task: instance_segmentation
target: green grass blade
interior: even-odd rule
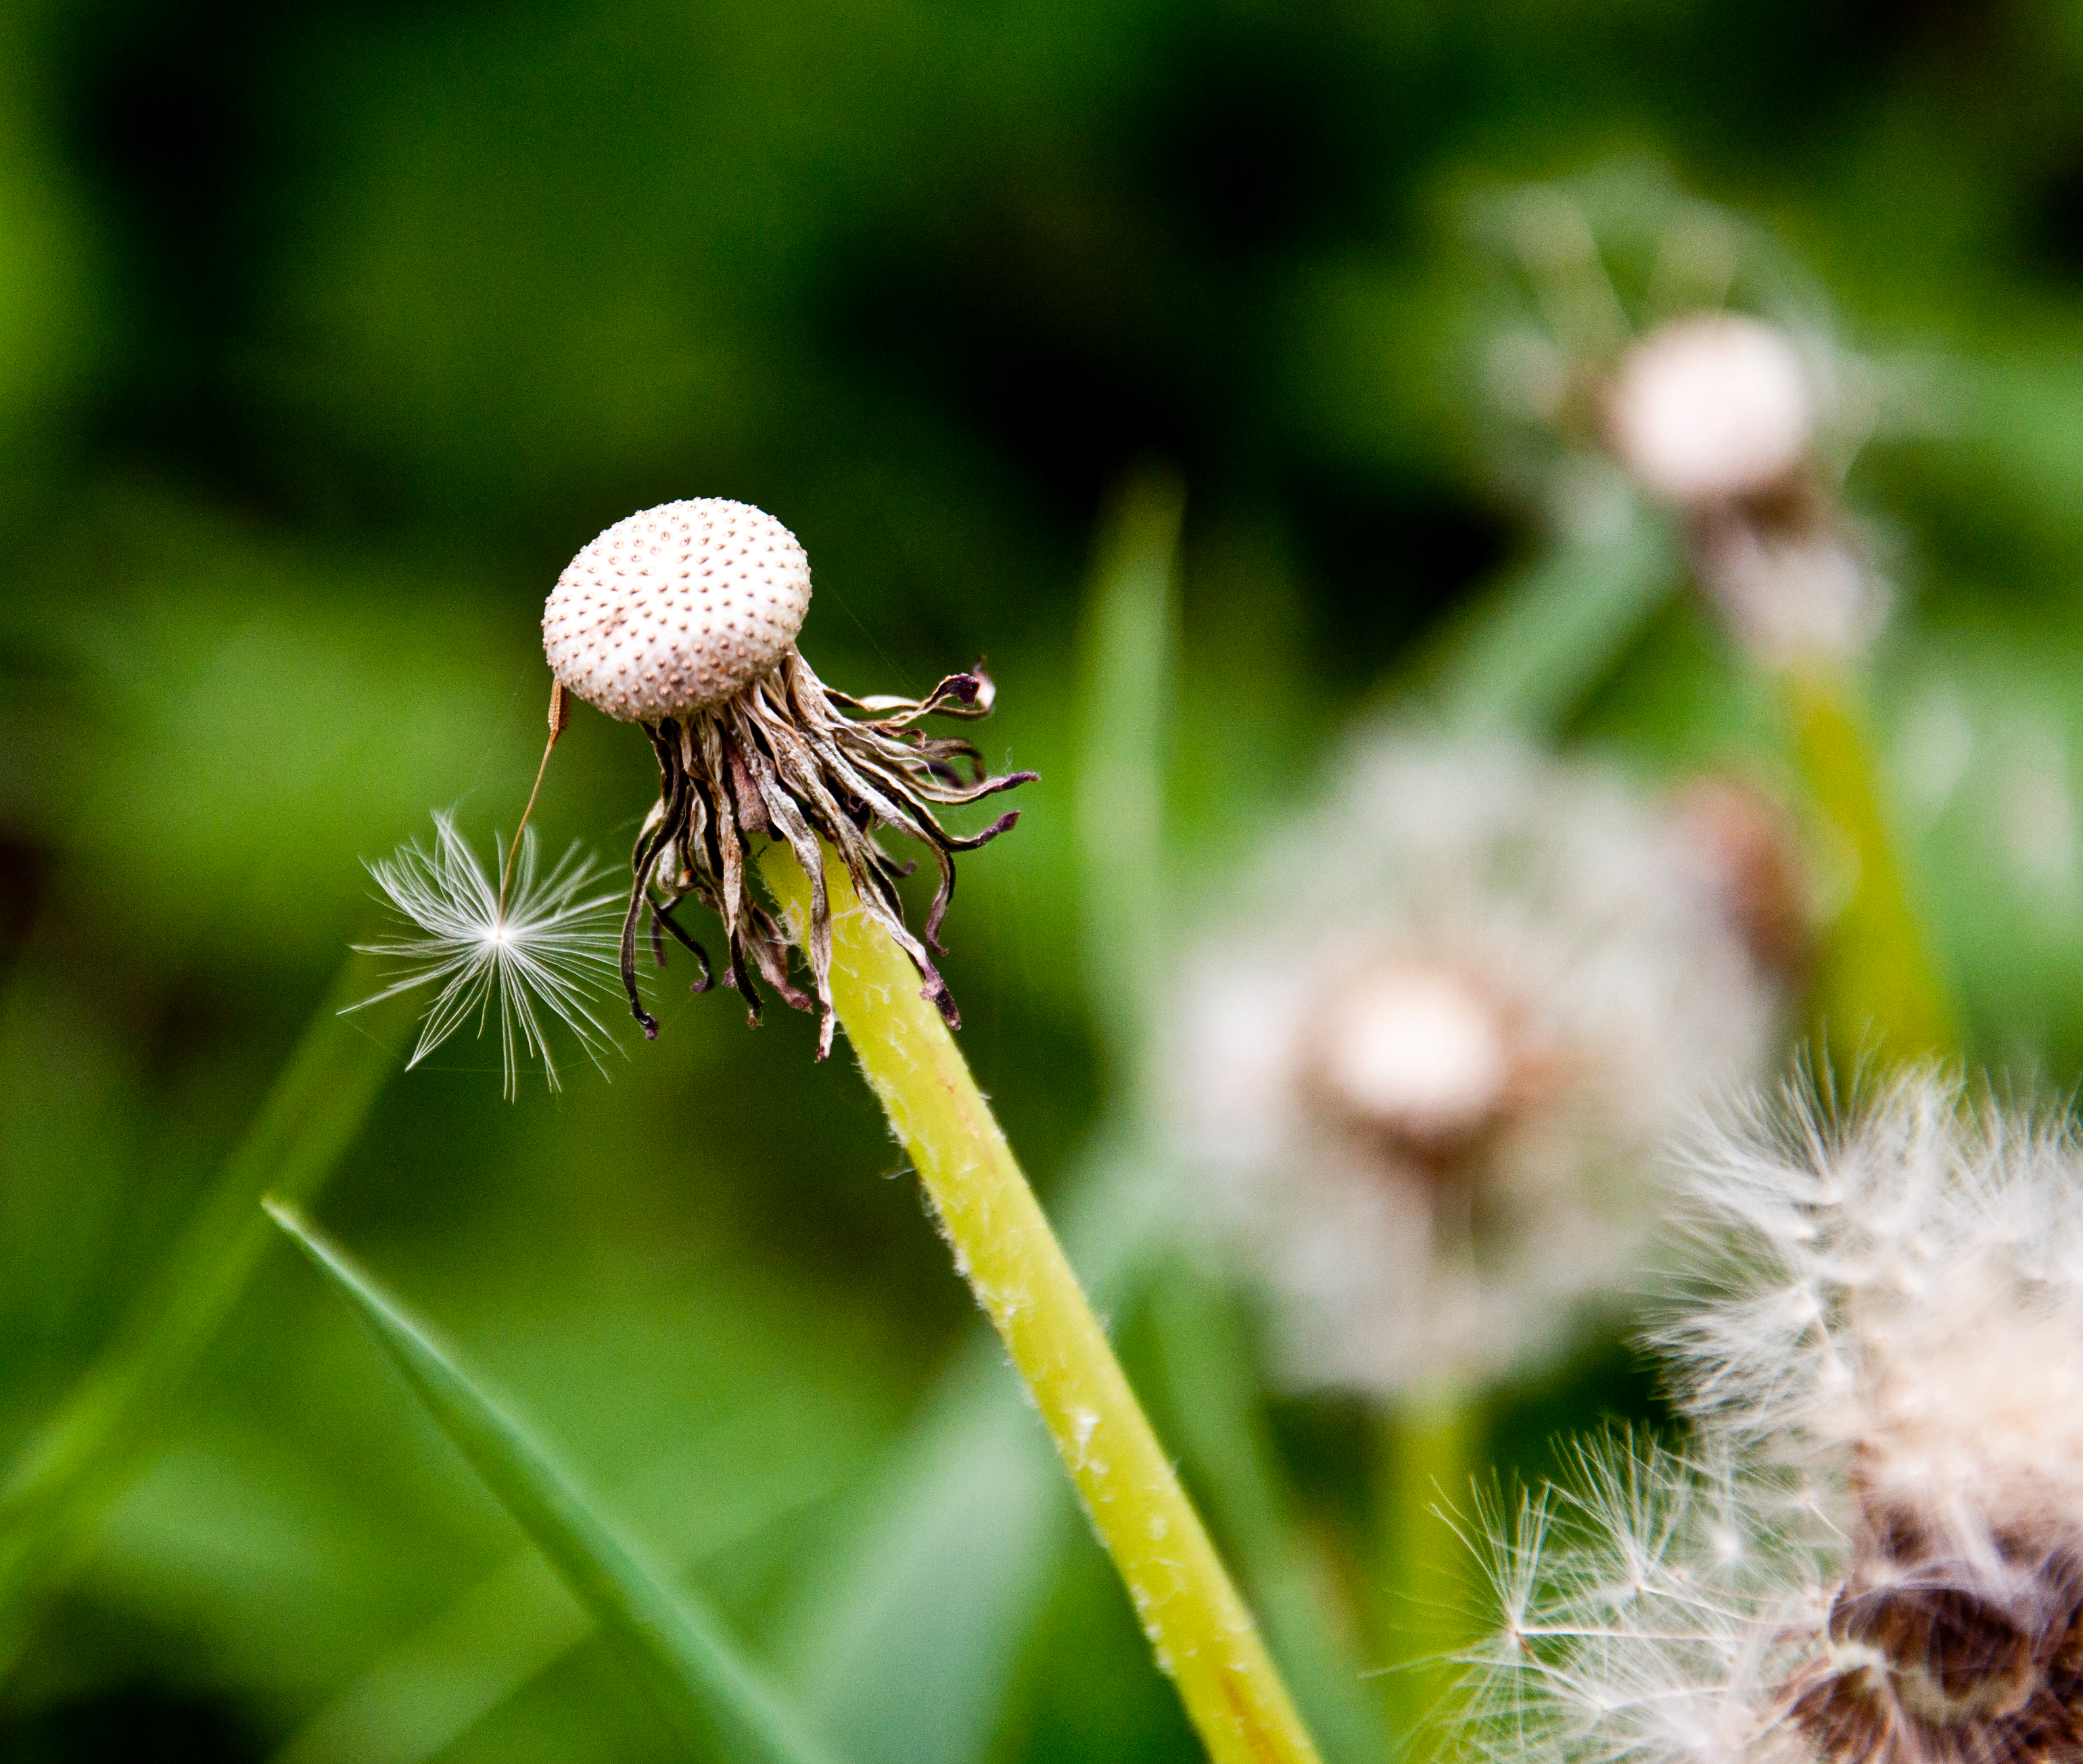
[[[141,1465],[157,1429],[247,1286],[272,1237],[258,1203],[270,1191],[298,1202],[314,1197],[330,1178],[399,1060],[384,1039],[410,1016],[410,1004],[398,1000],[349,1017],[340,1009],[376,989],[372,963],[357,955],[344,965],[241,1143],[215,1178],[201,1207],[92,1367],[17,1456],[0,1490],[0,1672],[18,1657],[40,1601],[64,1584],[91,1543],[99,1517]]]
[[[1176,649],[1176,586],[1185,491],[1175,472],[1151,467],[1130,476],[1116,493],[1103,528],[1082,622],[1081,734],[1077,795],[1085,963],[1092,1000],[1118,1077],[1131,1083],[1149,1038],[1151,1012],[1164,981],[1166,937],[1163,814],[1168,702]]]
[[[267,1211],[357,1310],[450,1439],[606,1631],[621,1646],[674,1720],[696,1744],[729,1761],[758,1760],[765,1764],[834,1764],[837,1755],[817,1739],[743,1656],[718,1618],[669,1588],[598,1509],[595,1502],[393,1297],[289,1208],[269,1202]]]
[[[970,1343],[888,1466],[865,1488],[847,1546],[796,1588],[788,1652],[810,1715],[844,1729],[858,1764],[962,1764],[987,1752],[1029,1630],[1045,1596],[1051,1563],[1075,1522],[1046,1434],[1009,1375],[995,1341]]]
[[[274,1764],[427,1764],[599,1631],[590,1612],[577,1601],[540,1551],[524,1542],[513,1555],[382,1655],[310,1716],[275,1753]],[[738,1427],[655,1462],[615,1495],[619,1510],[646,1516],[669,1567],[682,1572],[753,1539],[775,1535],[834,1491],[831,1466],[774,1465],[748,1486],[717,1474],[758,1451],[758,1432]],[[687,1492],[714,1484],[715,1498],[691,1505]]]
[[[1669,520],[1632,503],[1621,525],[1594,538],[1566,539],[1477,598],[1424,650],[1405,684],[1412,685],[1451,727],[1472,731],[1512,731],[1540,740],[1553,737],[1609,672],[1686,574],[1682,548]]]

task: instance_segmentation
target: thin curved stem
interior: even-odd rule
[[[939,1012],[922,996],[919,972],[878,918],[861,907],[844,865],[826,851],[824,865],[832,933],[831,983],[835,1006],[865,1075],[915,1163],[957,1262],[1031,1393],[1102,1541],[1118,1565],[1160,1665],[1172,1677],[1215,1764],[1316,1764],[1318,1756],[1242,1602],[1127,1381],[1053,1233]],[[800,944],[810,925],[809,883],[788,846],[770,842],[758,856],[760,870]]]

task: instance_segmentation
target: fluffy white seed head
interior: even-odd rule
[[[1739,641],[1758,658],[1778,667],[1805,659],[1842,660],[1855,657],[1869,645],[1883,625],[1892,597],[1888,582],[1874,571],[1849,531],[1818,510],[1811,517],[1785,522],[1763,521],[1738,515],[1702,520],[1692,533],[1693,565],[1701,584]]]
[[[1394,1395],[1441,1379],[1485,1382],[1567,1347],[1579,1313],[1625,1302],[1654,1200],[1649,1153],[1705,1094],[1755,1079],[1772,1042],[1777,996],[1725,909],[1722,884],[1669,815],[1603,770],[1557,763],[1509,744],[1464,744],[1379,731],[1358,742],[1329,799],[1270,843],[1192,961],[1173,1014],[1169,1068],[1182,1150],[1210,1182],[1211,1215],[1268,1293],[1284,1373],[1293,1384]]]
[[[1621,1433],[1577,1449],[1569,1462],[1568,1486],[1526,1503],[1516,1515],[1484,1511],[1478,1533],[1502,1623],[1470,1656],[1462,1756],[1541,1764],[1823,1764],[1823,1754],[1789,1715],[1789,1689],[1813,1659],[1827,1655],[1833,1563],[1842,1541],[1806,1489],[1743,1466],[1709,1441],[1690,1459],[1644,1445]],[[1916,1764],[1915,1758],[1876,1749],[1870,1764]]]
[[[792,649],[808,610],[812,586],[807,556],[794,535],[771,516],[747,504],[720,498],[699,498],[662,504],[618,521],[581,549],[564,571],[546,603],[543,623],[545,653],[556,678],[581,698],[618,720],[655,722],[720,703],[777,666]]]
[[[1579,1468],[1584,1491],[1561,1500],[1579,1523],[1548,1533],[1524,1526],[1494,1549],[1506,1627],[1482,1665],[1489,1716],[1537,1757],[1618,1764],[2024,1764],[2083,1757],[2083,1144],[2068,1124],[1967,1099],[1958,1084],[1928,1073],[1904,1076],[1842,1117],[1799,1092],[1756,1105],[1696,1144],[1687,1182],[1698,1232],[1695,1292],[1667,1333],[1714,1476],[1668,1458],[1592,1453]],[[1730,1558],[1716,1535],[1749,1541]]]
[[[1735,315],[1698,315],[1672,321],[1634,343],[1622,359],[1608,392],[1607,416],[1611,443],[1621,462],[1652,497],[1683,506],[1698,507],[1756,494],[1789,478],[1809,451],[1816,425],[1816,401],[1808,370],[1795,344],[1783,331],[1753,319]]]
[[[1845,1121],[1832,1121],[1800,1090],[1771,1104],[1760,1101],[1692,1147],[1683,1180],[1697,1224],[1699,1302],[1685,1308],[1665,1333],[1681,1358],[1692,1404],[1723,1427],[1811,1468],[1851,1464],[1870,1498],[1958,1517],[1972,1530],[1999,1507],[2022,1522],[2028,1508],[2083,1539],[2083,1149],[2068,1125],[1967,1101],[1958,1085],[1928,1072],[1903,1077]]]

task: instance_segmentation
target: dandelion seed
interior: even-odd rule
[[[1271,1299],[1284,1370],[1292,1382],[1396,1397],[1443,1384],[1463,1389],[1529,1366],[1572,1339],[1571,1322],[1616,1301],[1629,1284],[1653,1206],[1650,1150],[1705,1094],[1756,1078],[1773,1036],[1777,980],[1749,947],[1721,848],[1597,768],[1557,764],[1507,743],[1468,746],[1391,733],[1363,739],[1330,799],[1267,850],[1223,923],[1205,935],[1177,1009],[1172,1063],[1177,1119],[1189,1156],[1216,1181],[1219,1215]]]
[[[930,714],[974,720],[989,713],[995,689],[982,667],[944,678],[923,699],[850,697],[825,687],[795,647],[812,592],[809,561],[796,537],[769,514],[743,503],[705,497],[665,504],[617,522],[581,550],[561,575],[543,612],[544,650],[561,685],[613,717],[644,725],[661,772],[661,796],[637,839],[619,964],[632,1012],[649,1037],[658,1029],[637,991],[636,953],[639,926],[648,920],[654,955],[663,967],[665,931],[687,946],[700,964],[695,990],[709,985],[708,957],[671,916],[676,903],[691,896],[721,918],[730,957],[723,979],[742,996],[755,1024],[762,1009],[754,972],[787,1004],[820,1013],[819,1058],[829,1052],[835,1023],[829,980],[832,936],[820,847],[829,846],[843,864],[862,905],[902,946],[923,977],[923,993],[957,1027],[956,1006],[932,958],[954,886],[953,854],[979,847],[1015,823],[1016,810],[967,837],[944,828],[933,807],[967,804],[1033,779],[1033,772],[991,776],[973,743],[928,737],[914,725]],[[787,933],[747,878],[748,839],[759,834],[787,842],[811,883],[806,940],[816,1004],[788,979]],[[894,884],[909,871],[876,844],[874,832],[887,827],[929,849],[940,879],[921,938],[910,929]]]
[[[479,860],[448,813],[437,813],[433,848],[412,842],[368,866],[389,903],[414,928],[412,936],[357,947],[405,966],[366,1005],[423,987],[437,988],[408,1067],[415,1066],[471,1022],[481,1036],[496,1009],[505,1096],[516,1096],[522,1058],[539,1057],[550,1089],[560,1088],[544,1019],[560,1022],[598,1067],[612,1038],[594,1013],[594,1000],[616,973],[613,917],[622,904],[620,894],[589,892],[599,878],[594,859],[574,845],[546,875],[541,873],[536,836],[531,829],[523,835],[503,907],[496,878]]]

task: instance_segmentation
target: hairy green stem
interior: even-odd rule
[[[936,1012],[920,997],[918,973],[889,934],[860,908],[842,867],[826,854],[833,929],[832,988],[838,1013],[864,1072],[911,1157],[963,1272],[1030,1391],[1100,1536],[1118,1566],[1160,1665],[1174,1680],[1188,1712],[1215,1764],[1314,1764],[1318,1756],[1240,1599],[1122,1371],[1103,1331],[970,1072]],[[762,873],[800,942],[809,918],[809,882],[787,847],[770,844],[758,858]]]

